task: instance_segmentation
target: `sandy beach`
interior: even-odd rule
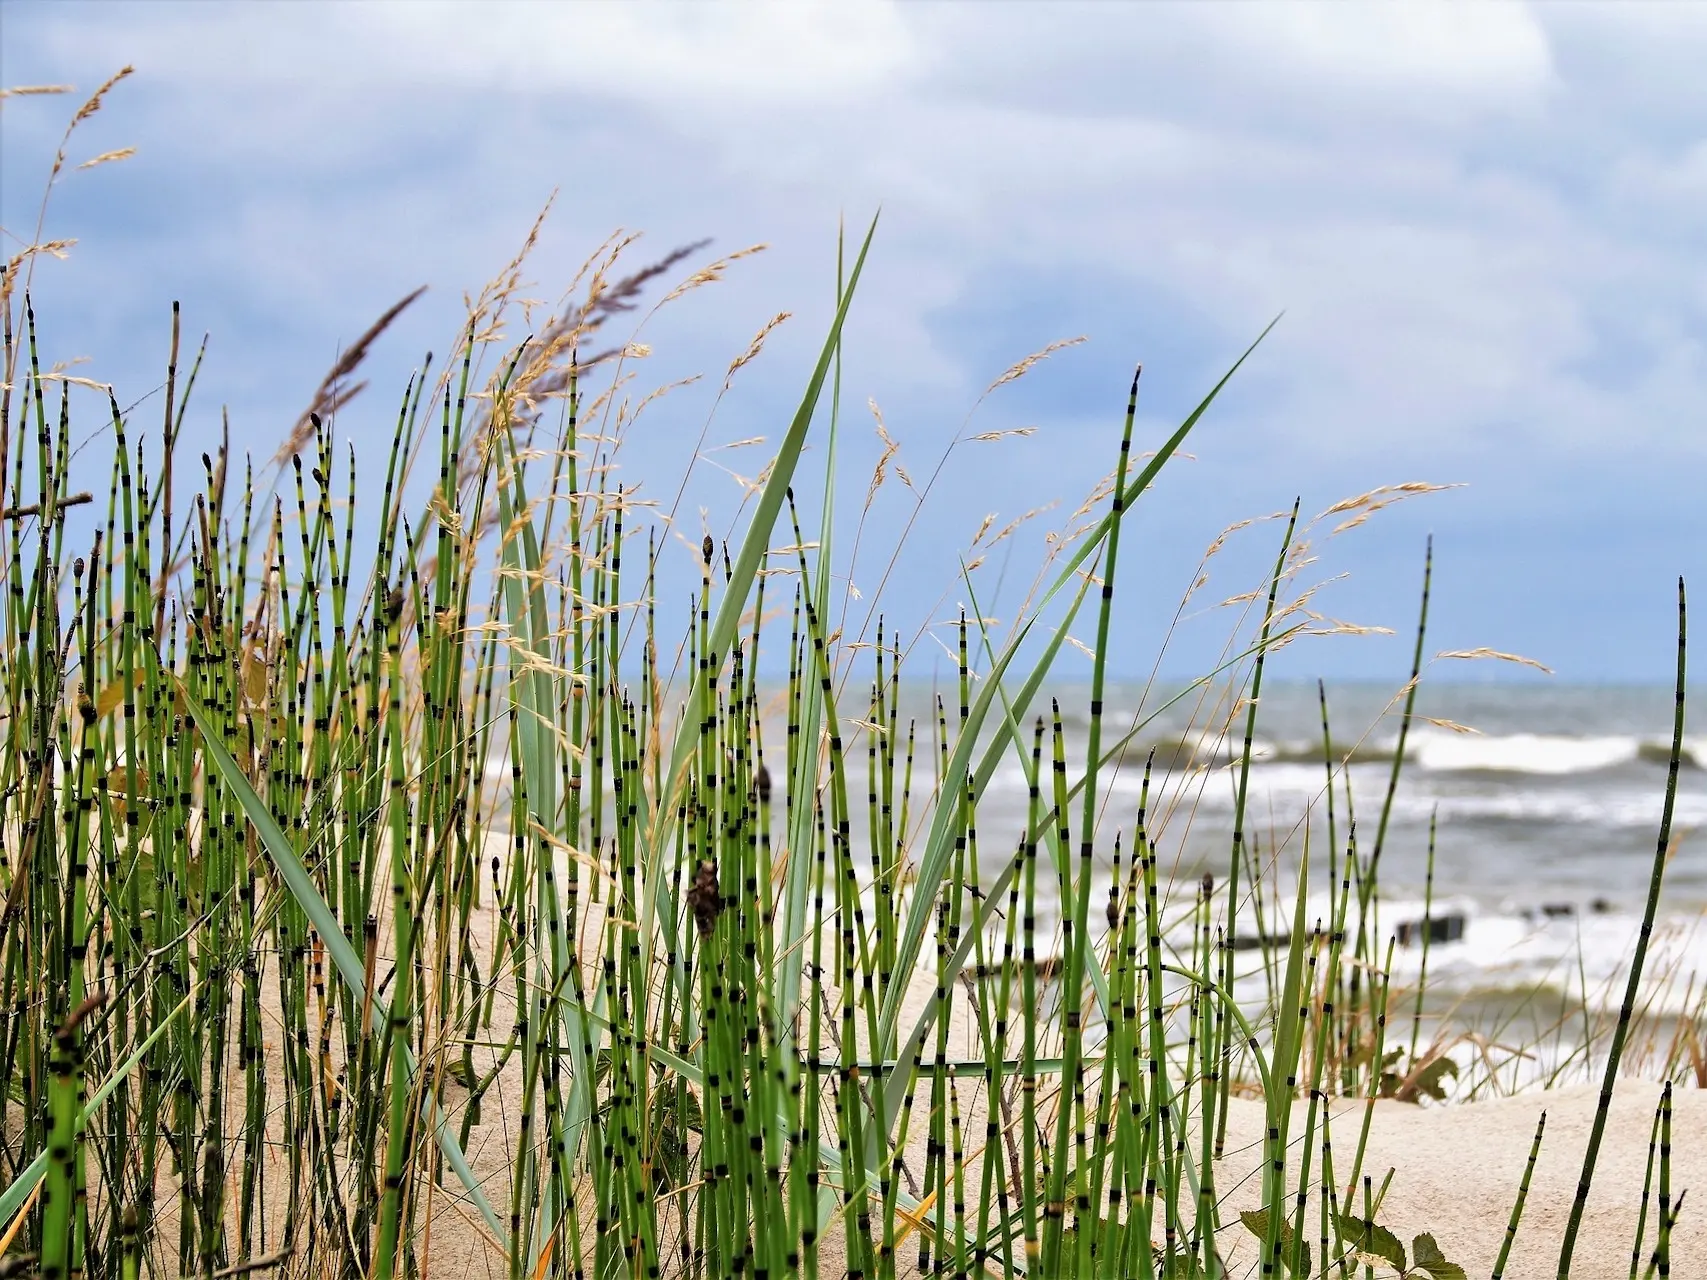
[[[1540,1114],[1546,1111],[1547,1125],[1522,1221],[1505,1275],[1511,1280],[1556,1277],[1558,1257],[1598,1099],[1598,1087],[1578,1086],[1476,1103],[1422,1107],[1393,1101],[1375,1102],[1364,1169],[1379,1182],[1389,1167],[1395,1171],[1379,1220],[1408,1244],[1417,1232],[1432,1233],[1447,1257],[1473,1275],[1492,1273]],[[1627,1275],[1648,1155],[1649,1132],[1662,1087],[1651,1082],[1624,1080],[1616,1090],[1573,1263],[1572,1275],[1597,1279]],[[1707,1185],[1707,1092],[1683,1088],[1673,1092],[1672,1192]],[[1246,1149],[1229,1156],[1218,1174],[1229,1212],[1254,1207],[1261,1201],[1256,1176],[1234,1186],[1234,1179],[1258,1168],[1264,1114],[1261,1105],[1234,1099],[1231,1105],[1229,1147],[1236,1133]],[[1672,1236],[1673,1276],[1707,1276],[1707,1228],[1686,1202]],[[1354,1140],[1366,1104],[1341,1099],[1333,1108],[1336,1152]],[[1228,1249],[1229,1261],[1250,1260],[1250,1249]],[[1650,1247],[1656,1208],[1650,1203],[1648,1216]],[[1303,1107],[1295,1109],[1294,1126],[1302,1125]]]
[[[1394,1174],[1376,1219],[1399,1235],[1408,1248],[1417,1233],[1432,1233],[1447,1258],[1473,1276],[1492,1274],[1540,1115],[1547,1113],[1547,1128],[1505,1280],[1552,1280],[1597,1105],[1599,1086],[1581,1084],[1470,1103],[1420,1105],[1389,1100],[1374,1102],[1363,1170],[1378,1188],[1390,1168]],[[1628,1275],[1660,1083],[1627,1077],[1615,1092],[1571,1272],[1593,1280]],[[1242,1211],[1260,1207],[1264,1105],[1258,1100],[1231,1098],[1226,1149],[1214,1172],[1224,1225],[1218,1241],[1232,1276],[1259,1275],[1253,1239],[1238,1220]],[[446,1200],[431,1214],[437,1239],[431,1253],[433,1275],[502,1274],[502,1261],[467,1209]],[[1707,1092],[1679,1082],[1673,1093],[1671,1190],[1674,1197],[1691,1188],[1707,1188]],[[488,1099],[468,1151],[495,1204],[507,1205],[514,1097],[505,1080]],[[1707,1276],[1707,1221],[1686,1203],[1672,1236],[1672,1276]],[[1341,1191],[1369,1102],[1341,1097],[1332,1101],[1329,1117]],[[957,1091],[969,1160],[968,1185],[975,1187],[987,1096],[978,1081],[960,1080]],[[909,1135],[907,1165],[916,1178],[925,1170],[927,1083],[921,1082]],[[957,991],[949,1038],[951,1056],[975,1056],[973,1023],[963,995]],[[934,976],[922,965],[903,1005],[901,1025],[908,1028],[934,995]],[[838,1277],[844,1270],[840,1224],[834,1223],[823,1241],[821,1275]],[[917,1241],[901,1251],[902,1274],[916,1274]],[[1307,1105],[1295,1103],[1291,1129],[1294,1145],[1305,1124]],[[1658,1206],[1649,1201],[1646,1249],[1651,1249]],[[584,928],[597,930],[603,913],[593,907],[584,911]],[[446,1104],[457,1115],[461,1091],[452,1088]],[[474,923],[489,923],[490,912],[480,912]],[[838,994],[825,989],[833,1008]]]
[[[1366,1111],[1372,1112],[1363,1170],[1378,1189],[1390,1168],[1393,1178],[1376,1220],[1398,1234],[1408,1250],[1417,1233],[1432,1233],[1445,1256],[1472,1276],[1492,1274],[1542,1111],[1548,1124],[1504,1280],[1553,1280],[1599,1097],[1598,1085],[1585,1084],[1552,1090],[1535,1090],[1486,1101],[1446,1104],[1334,1098],[1329,1117],[1341,1194]],[[1626,1077],[1616,1088],[1570,1273],[1593,1280],[1628,1276],[1649,1153],[1650,1133],[1663,1086],[1659,1083]],[[1232,1277],[1260,1276],[1254,1243],[1238,1214],[1261,1206],[1262,1143],[1267,1113],[1260,1100],[1230,1099],[1226,1150],[1214,1171],[1224,1227],[1217,1240]],[[1707,1091],[1676,1081],[1673,1094],[1671,1193],[1707,1186]],[[1671,1236],[1671,1276],[1707,1276],[1707,1220],[1691,1212],[1692,1190]],[[963,1079],[957,1091],[968,1154],[981,1142],[986,1114],[981,1086]],[[922,1083],[908,1144],[908,1165],[916,1175],[925,1168],[924,1110],[929,1087]],[[973,1054],[972,1025],[962,1004],[951,1021],[950,1054]],[[902,1024],[908,1027],[930,998],[929,984],[915,981],[905,1002]],[[834,1229],[825,1240],[824,1276],[842,1274],[841,1236]],[[1646,1270],[1654,1236],[1657,1204],[1650,1198],[1642,1270]],[[1295,1145],[1306,1123],[1307,1103],[1294,1105],[1290,1134]],[[901,1257],[904,1269],[917,1263],[916,1242]],[[1196,1150],[1195,1116],[1188,1124],[1188,1149]],[[1308,1222],[1316,1223],[1316,1200],[1311,1197]],[[978,1185],[969,1168],[967,1186]],[[1163,1239],[1159,1222],[1152,1239]]]

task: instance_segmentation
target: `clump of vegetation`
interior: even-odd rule
[[[0,456],[6,598],[0,682],[0,1108],[0,1232],[45,1275],[418,1275],[482,1262],[513,1277],[936,1274],[1222,1276],[1248,1232],[1265,1275],[1463,1275],[1424,1233],[1407,1249],[1383,1226],[1362,1143],[1329,1142],[1329,1098],[1442,1097],[1459,1067],[1436,1046],[1389,1047],[1390,945],[1376,918],[1385,837],[1423,663],[1428,581],[1390,781],[1369,841],[1331,803],[1349,784],[1323,718],[1328,854],[1299,857],[1285,904],[1246,818],[1252,747],[1267,655],[1316,628],[1295,506],[1244,643],[1170,701],[1197,697],[1232,753],[1238,798],[1226,875],[1176,886],[1156,834],[1163,773],[1144,761],[1142,799],[1123,812],[1109,784],[1164,707],[1115,724],[1104,709],[1126,520],[1225,386],[1225,377],[1170,436],[1137,453],[1135,375],[1108,477],[1047,551],[1036,592],[1001,632],[982,619],[974,570],[953,633],[954,677],[918,717],[904,695],[910,637],[836,623],[834,475],[803,512],[795,490],[809,433],[837,437],[840,341],[873,237],[868,233],[838,286],[836,316],[734,542],[698,545],[696,608],[673,671],[656,582],[672,548],[612,466],[626,422],[613,388],[592,395],[582,344],[656,269],[613,283],[614,258],[598,264],[586,301],[516,348],[495,336],[518,272],[480,298],[451,365],[406,387],[383,468],[340,448],[333,425],[376,328],[341,362],[270,467],[223,447],[186,463],[178,452],[201,355],[182,370],[175,310],[161,430],[149,436],[108,391],[100,431],[111,465],[100,495],[73,488],[74,381],[42,358],[26,257],[7,266]],[[1260,1210],[1223,1220],[1230,1108],[1251,1092],[1263,1107]],[[1084,733],[1070,733],[1051,680],[1072,625],[1091,627]],[[981,806],[996,769],[1011,761],[1028,784],[1022,829],[997,844]],[[1606,1068],[1609,1088],[1632,1016],[1641,954]],[[1330,513],[1351,521],[1398,494],[1378,490]],[[1682,747],[1682,650],[1667,821]],[[1286,945],[1242,949],[1252,919]],[[1675,1214],[1661,1162],[1659,1246]],[[1308,910],[1325,861],[1329,912]]]

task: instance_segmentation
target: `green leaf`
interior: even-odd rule
[[[1153,1256],[1161,1269],[1160,1274],[1171,1280],[1203,1280],[1207,1273],[1201,1260],[1197,1255],[1177,1250],[1164,1253],[1158,1248]]]
[[[1260,1244],[1267,1241],[1270,1219],[1269,1213],[1265,1210],[1243,1211],[1240,1216],[1245,1227],[1256,1237]],[[1279,1239],[1281,1247],[1280,1268],[1283,1273],[1290,1273],[1294,1247],[1294,1233],[1290,1222],[1283,1218],[1279,1222]],[[1313,1274],[1312,1257],[1308,1245],[1303,1245],[1301,1253],[1299,1275],[1305,1278]]]
[[[857,287],[876,228],[874,217],[859,251],[828,334],[802,400],[782,440],[737,553],[711,629],[709,652],[721,658],[727,657],[748,603],[750,589],[769,547],[769,537],[787,495],[821,393],[840,344],[843,327]],[[673,799],[683,781],[700,730],[691,717],[683,717],[678,724],[665,778],[666,794]],[[676,813],[675,803],[659,803],[651,843],[653,851],[663,847],[665,835]],[[707,676],[699,673],[687,701],[694,705]],[[653,897],[649,881],[647,895]]]
[[[1134,497],[1118,513],[1110,509],[1093,529],[1086,532],[1049,587],[1039,595],[1027,620],[1021,624],[990,671],[985,676],[943,777],[964,777],[974,743],[980,741],[985,719],[1001,688],[1004,671],[1051,600],[1078,581],[1080,601],[1091,578],[1079,575],[1080,566],[1093,555],[1100,554],[1113,523],[1129,517],[1157,474],[1176,452],[1231,379],[1279,321],[1278,315],[1241,355],[1125,488]],[[918,860],[918,872],[895,969],[896,979],[885,994],[880,1019],[880,1036],[886,1044],[893,1035],[909,980],[935,908],[933,904],[946,872],[954,836],[953,806],[938,806]],[[976,776],[980,792],[1005,750],[1008,737],[1007,726],[998,724],[998,731],[988,743]],[[1047,662],[1041,661],[1025,684],[1034,691],[1046,674]],[[934,1014],[934,1003],[922,1016],[914,1034],[920,1037]],[[904,1088],[906,1078],[898,1072],[891,1083]],[[1066,615],[1072,618],[1078,607],[1077,599]],[[1023,711],[1027,700],[1022,698],[1018,704]]]
[[[1267,1210],[1251,1210],[1242,1212],[1240,1216],[1241,1220],[1248,1230],[1260,1241],[1266,1239],[1268,1231],[1269,1216]]]
[[[1415,1101],[1420,1096],[1425,1096],[1437,1101],[1443,1101],[1446,1096],[1445,1077],[1457,1080],[1459,1073],[1458,1065],[1449,1057],[1441,1056],[1427,1062],[1419,1069],[1415,1070],[1400,1091],[1400,1096],[1406,1101]]]
[[[1414,1238],[1412,1246],[1413,1268],[1426,1272],[1433,1280],[1467,1280],[1464,1268],[1446,1259],[1431,1234],[1423,1233]]]
[[[1398,1237],[1375,1222],[1342,1213],[1338,1220],[1338,1228],[1343,1241],[1349,1244],[1359,1252],[1386,1261],[1402,1273],[1408,1270],[1406,1250]]]

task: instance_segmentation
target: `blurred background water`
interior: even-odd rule
[[[1381,938],[1394,937],[1394,978],[1402,984],[1420,969],[1431,822],[1434,826],[1433,932],[1428,963],[1431,1004],[1490,1008],[1549,991],[1595,1008],[1618,1007],[1650,880],[1665,792],[1674,692],[1656,685],[1562,686],[1539,682],[1420,686],[1379,862]],[[1325,751],[1321,700],[1314,683],[1270,683],[1258,706],[1246,809],[1246,834],[1266,881],[1260,904],[1246,888],[1240,895],[1241,933],[1285,931],[1308,832],[1313,920],[1328,909],[1329,755],[1334,761],[1331,809],[1337,853],[1344,854],[1355,816],[1358,850],[1366,858],[1375,847],[1403,711],[1392,686],[1358,683],[1327,686],[1331,749]],[[1227,878],[1245,711],[1194,693],[1169,703],[1177,689],[1117,685],[1105,696],[1104,749],[1135,729],[1132,740],[1098,784],[1105,796],[1096,845],[1104,873],[1118,828],[1129,857],[1146,760],[1154,760],[1146,826],[1160,853],[1176,914],[1186,911],[1203,876]],[[1707,975],[1707,841],[1707,736],[1685,734],[1665,888],[1648,972],[1672,979],[1655,987],[1656,1008],[1695,1009],[1702,998],[1689,975]],[[998,867],[1011,852],[1026,818],[1025,768],[1010,754],[978,801],[982,866]],[[1090,695],[1083,686],[1059,686],[1045,693],[1061,703],[1071,781],[1081,774]],[[932,693],[915,687],[903,695],[902,719],[931,705]],[[1040,910],[1040,926],[1054,928],[1052,901]]]

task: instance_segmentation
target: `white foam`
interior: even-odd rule
[[[1658,783],[1633,781],[1616,787],[1600,786],[1591,791],[1538,789],[1508,786],[1498,790],[1462,793],[1425,786],[1402,784],[1394,800],[1394,817],[1402,821],[1425,822],[1437,811],[1442,820],[1504,820],[1613,828],[1657,826],[1664,803],[1663,777]],[[1324,807],[1326,790],[1325,771],[1319,766],[1291,763],[1253,765],[1247,809],[1293,822],[1307,806]],[[1152,792],[1162,797],[1174,794],[1209,811],[1231,810],[1236,796],[1224,770],[1206,778],[1175,778],[1166,790]],[[1378,766],[1354,766],[1353,785],[1363,811],[1384,799],[1387,770]],[[1707,794],[1687,784],[1678,791],[1674,822],[1688,827],[1707,823]],[[1141,779],[1123,776],[1113,784],[1116,791],[1136,794]]]
[[[1443,772],[1510,772],[1554,776],[1601,771],[1637,760],[1642,740],[1633,736],[1574,737],[1525,733],[1500,736],[1460,734],[1442,730],[1416,731],[1409,754],[1423,770]]]
[[[1548,990],[1582,1001],[1595,1012],[1615,1011],[1622,1003],[1641,922],[1639,915],[1621,911],[1594,912],[1574,903],[1572,913],[1549,916],[1541,910],[1482,912],[1471,902],[1448,899],[1434,903],[1431,915],[1436,922],[1455,915],[1463,918],[1462,936],[1451,942],[1432,942],[1428,949],[1428,987],[1434,994]],[[1682,914],[1657,921],[1649,944],[1638,1001],[1648,1013],[1680,1014],[1699,1010],[1707,977],[1707,917]],[[1418,939],[1394,948],[1392,978],[1396,984],[1414,983],[1421,974],[1423,949]],[[1393,936],[1402,921],[1419,926],[1424,916],[1422,902],[1382,904],[1379,923],[1383,937]]]

